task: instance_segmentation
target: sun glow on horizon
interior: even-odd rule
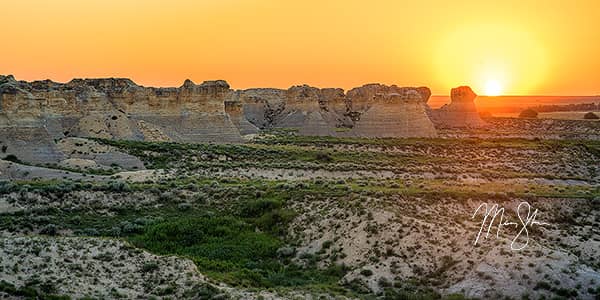
[[[484,92],[486,96],[498,96],[502,94],[503,90],[503,88],[500,82],[496,80],[489,80],[488,82],[487,80],[485,87]]]
[[[27,1],[4,1],[0,24],[5,42],[0,49],[0,74],[9,74],[26,81],[49,79],[65,83],[74,78],[127,77],[144,86],[180,86],[186,78],[198,82],[223,78],[235,89],[262,87],[287,88],[298,84],[349,89],[371,82],[404,86],[429,86],[433,94],[448,95],[451,88],[467,84],[476,92],[483,95],[490,80],[496,80],[501,87],[501,95],[597,95],[600,87],[600,31],[597,24],[600,19],[600,0],[581,0],[568,5],[562,0],[520,0],[492,1],[468,0],[451,2],[439,0],[413,1],[381,0],[377,5],[365,6],[362,0],[332,0],[328,1],[228,0],[215,1],[201,0],[146,1],[130,0],[31,0]]]
[[[514,94],[527,94],[535,91],[548,75],[549,65],[549,54],[543,42],[531,31],[517,24],[507,23],[480,24],[474,21],[474,23],[452,29],[447,32],[441,33],[435,67],[438,71],[438,80],[448,88],[465,84],[469,85],[477,92],[487,96],[498,96],[505,93]]]

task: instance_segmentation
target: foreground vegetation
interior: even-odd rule
[[[279,134],[242,145],[157,143],[148,142],[96,140],[138,157],[151,169],[164,169],[164,176],[141,181],[123,181],[113,170],[80,180],[40,180],[0,182],[0,200],[17,209],[0,213],[0,231],[17,234],[93,236],[124,240],[136,247],[160,255],[175,255],[191,259],[201,272],[213,281],[252,291],[269,290],[278,293],[302,290],[330,295],[370,299],[438,299],[442,297],[435,289],[459,262],[445,255],[433,273],[420,273],[425,279],[398,277],[392,281],[376,282],[382,289],[377,293],[347,277],[358,276],[366,281],[374,275],[365,262],[351,266],[340,263],[343,249],[335,243],[344,238],[336,230],[365,223],[366,239],[381,234],[389,224],[400,224],[412,233],[414,221],[403,223],[402,215],[432,223],[443,214],[423,215],[423,208],[439,205],[468,207],[472,201],[486,201],[490,203],[568,201],[585,205],[562,211],[552,211],[544,215],[561,230],[572,230],[582,238],[593,239],[595,232],[571,229],[592,227],[599,219],[594,215],[586,216],[586,210],[597,210],[600,203],[600,187],[597,182],[600,143],[591,141],[541,141],[516,139],[494,140],[464,139],[354,139],[307,137]],[[397,253],[402,244],[392,237],[367,245],[374,250],[366,259],[374,265],[385,259],[420,254],[427,250],[412,246]],[[236,175],[235,171],[249,168],[264,170],[281,167],[291,179]],[[4,283],[0,288],[12,295],[42,298],[52,290],[44,292],[39,286],[28,289]],[[299,253],[298,249],[305,246],[302,236],[312,225],[320,242],[311,253]],[[372,211],[383,209],[396,216],[380,225]],[[459,215],[443,221],[467,228],[468,216]],[[321,172],[312,177],[302,177],[297,170],[311,170]],[[440,245],[452,237],[449,233],[443,240],[431,238],[433,245]],[[354,176],[358,171],[374,171],[372,176]],[[150,263],[143,268],[147,273],[158,267]],[[326,229],[335,232],[334,237],[326,238]],[[462,299],[461,295],[450,295],[447,299]],[[390,176],[382,176],[375,171],[390,172]],[[407,234],[402,230],[389,231],[394,234]],[[345,178],[332,171],[345,171]],[[529,158],[518,155],[535,153]]]
[[[398,174],[432,172],[444,177],[467,173],[481,174],[489,178],[526,178],[535,177],[551,179],[566,179],[585,180],[598,176],[598,170],[590,165],[600,158],[600,142],[585,140],[538,140],[516,139],[371,139],[297,136],[293,135],[274,135],[264,137],[251,144],[189,144],[102,140],[97,141],[117,148],[138,157],[151,169],[178,169],[190,172],[209,169],[264,168],[340,171],[350,171],[363,170],[372,172],[389,171]],[[544,156],[554,157],[555,166],[547,166],[536,164],[536,160],[528,160],[523,156],[532,151]],[[565,162],[581,165],[575,168],[559,163],[567,154],[570,161]],[[521,165],[515,166],[513,160],[517,160]],[[492,163],[493,167],[483,167]]]

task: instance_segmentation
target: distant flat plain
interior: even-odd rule
[[[550,119],[571,120],[584,120],[584,115],[588,112],[580,111],[562,111],[560,112],[544,112],[538,113],[538,118],[543,119]],[[493,116],[498,117],[518,117],[519,113],[517,112],[511,112],[505,113],[499,112],[501,113],[493,113]],[[600,116],[600,111],[593,111],[596,115]],[[588,121],[600,121],[597,119],[595,120],[585,120]]]
[[[512,108],[516,108],[521,109],[526,107],[542,105],[562,105],[586,103],[600,103],[600,95],[595,96],[478,96],[475,101],[479,109],[491,109],[496,110]],[[450,96],[432,96],[428,102],[429,105],[433,108],[438,108],[450,102]]]

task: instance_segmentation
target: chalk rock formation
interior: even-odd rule
[[[477,111],[474,101],[477,96],[469,86],[460,86],[451,90],[451,103],[445,105],[438,109],[430,111],[430,116],[433,122],[440,128],[473,128],[485,126],[486,124],[480,117]]]
[[[48,80],[29,83],[15,80],[12,76],[2,76],[0,80],[0,113],[3,126],[29,126],[45,128],[51,137],[73,136],[144,140],[168,140],[186,142],[236,142],[241,141],[240,133],[225,110],[225,102],[231,95],[232,91],[224,80],[208,81],[198,85],[187,79],[180,88],[148,88],[139,86],[129,79],[110,78],[104,79],[75,79],[65,84],[56,83]]]
[[[114,164],[118,165],[126,169],[144,169],[143,163],[135,156],[123,153],[118,151],[113,147],[101,144],[95,141],[82,138],[71,137],[69,138],[64,138],[57,141],[56,148],[68,157],[67,161],[73,162],[75,160],[85,160],[93,162],[99,166],[109,167]],[[64,159],[61,163],[65,163]]]
[[[284,128],[297,129],[299,134],[304,135],[322,136],[335,134],[335,128],[345,124],[351,124],[350,119],[344,115],[347,111],[346,98],[342,89],[332,88],[321,89],[305,85],[291,87],[287,90],[277,89],[253,89],[238,91],[238,97],[243,104],[243,111],[246,119],[259,128]]]
[[[379,85],[380,84],[371,84],[356,88],[348,92],[348,96],[351,102],[351,110],[361,115],[350,133],[355,136],[364,137],[436,137],[436,131],[426,112],[426,102],[431,93],[428,88],[416,88]]]
[[[351,90],[346,94],[340,88],[325,88],[321,89],[305,85],[292,87],[287,90],[275,89],[253,89],[241,91],[237,91],[237,99],[242,103],[245,118],[259,128],[284,128],[297,129],[300,135],[326,136],[403,137],[428,137],[437,135],[433,126],[426,113],[426,102],[431,93],[427,87],[413,88],[403,88],[378,84],[369,84]],[[350,130],[343,130],[353,128],[357,128]]]
[[[26,162],[40,163],[47,162],[59,162],[69,158],[67,153],[63,153],[57,146],[55,141],[68,137],[92,137],[112,139],[193,142],[241,142],[240,129],[245,132],[252,131],[252,126],[245,121],[242,113],[233,111],[233,118],[225,111],[225,102],[232,97],[233,92],[225,81],[207,81],[198,85],[187,79],[180,88],[149,88],[140,86],[128,79],[117,78],[95,79],[75,79],[65,84],[53,82],[49,80],[29,82],[15,80],[13,76],[0,76],[0,143],[7,148],[7,152],[0,154],[1,158],[13,153]],[[135,167],[140,168],[140,164],[128,162],[121,157],[111,155],[98,155],[93,158],[102,164],[111,159],[125,168]]]
[[[294,86],[286,90],[265,88],[233,91],[224,80],[206,81],[199,85],[187,79],[179,88],[163,88],[143,87],[128,79],[122,78],[87,79],[74,79],[67,83],[58,83],[48,80],[29,82],[15,80],[13,76],[0,76],[0,140],[10,149],[24,148],[19,155],[29,161],[59,162],[69,158],[80,159],[66,162],[81,162],[82,157],[70,157],[61,151],[54,141],[69,137],[91,137],[111,139],[188,142],[243,142],[242,135],[258,133],[261,129],[276,128],[293,128],[301,135],[326,136],[397,137],[429,137],[437,135],[434,128],[426,113],[426,103],[431,93],[428,88],[404,88],[393,85],[370,84],[350,90],[346,93],[340,88],[318,88],[305,85]],[[473,95],[469,95],[466,90],[457,90],[453,95],[453,105],[445,109],[443,116],[450,115],[449,120],[459,119],[463,111],[474,112]],[[131,168],[136,164],[127,163]]]
[[[323,98],[322,90],[307,85],[295,86],[287,90],[285,94],[285,107],[275,120],[275,126],[285,128],[298,128],[301,135],[310,135],[319,136],[334,135],[336,120],[336,115],[328,106],[329,102]]]
[[[14,155],[20,160],[31,163],[37,163],[58,162],[64,159],[68,158],[66,154],[57,149],[53,139],[45,128],[41,127],[14,126],[8,127],[0,127],[0,146],[2,151],[0,153],[0,159],[4,158],[10,155]]]
[[[242,103],[242,109],[246,119],[260,129],[264,129],[272,126],[275,116],[279,114],[284,108],[285,90],[268,88],[256,88],[254,89],[240,90],[236,91],[236,100]]]
[[[242,102],[238,101],[225,101],[225,110],[231,119],[233,123],[239,130],[242,135],[255,134],[259,132],[259,129],[253,124],[248,121],[244,115],[243,110],[243,106]]]

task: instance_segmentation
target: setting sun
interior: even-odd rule
[[[484,91],[486,96],[497,96],[501,95],[502,91],[502,87],[500,83],[496,80],[490,80],[486,82],[485,89]]]
[[[600,0],[380,0],[367,3],[363,0],[2,0],[0,57],[0,299],[19,299],[28,294],[40,299],[282,299],[596,299],[600,298],[600,147]]]
[[[471,21],[473,22],[440,33],[440,37],[434,68],[438,73],[438,79],[447,89],[465,82],[470,83],[476,92],[492,96],[496,96],[502,93],[519,94],[526,94],[536,90],[548,74],[550,53],[540,37],[534,30],[516,23],[504,22],[492,23],[484,21]]]

